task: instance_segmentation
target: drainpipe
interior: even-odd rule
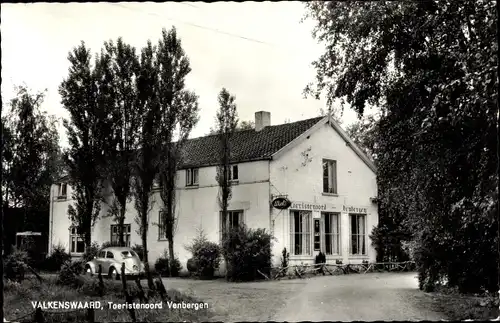
[[[53,211],[54,207],[53,204],[54,200],[53,195],[53,189],[51,185],[51,193],[49,194],[50,198],[50,230],[49,245],[48,252],[49,250],[49,255],[52,254],[52,249],[53,231]]]
[[[269,222],[270,226],[269,227],[273,234],[274,236],[274,230],[272,226],[272,216],[273,210],[271,207],[271,179],[270,166],[271,160],[269,160],[268,163],[268,180],[269,178],[268,185],[268,196],[269,218]]]

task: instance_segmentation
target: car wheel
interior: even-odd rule
[[[90,266],[87,266],[85,269],[85,274],[88,276],[93,276],[93,274],[92,270]]]
[[[113,280],[118,280],[119,278],[118,272],[117,272],[115,268],[111,268],[110,270],[109,277]]]

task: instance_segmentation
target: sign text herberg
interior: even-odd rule
[[[357,213],[365,214],[367,213],[367,209],[365,208],[361,208],[349,206],[345,206],[344,204],[343,209],[344,212]]]

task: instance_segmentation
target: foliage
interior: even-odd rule
[[[70,63],[69,75],[61,84],[59,90],[62,100],[62,105],[69,113],[70,119],[64,121],[70,147],[64,153],[64,159],[69,169],[70,181],[74,203],[68,207],[68,215],[72,222],[84,236],[85,246],[91,246],[91,229],[98,217],[103,200],[102,191],[105,174],[103,166],[105,158],[104,153],[106,145],[108,145],[111,134],[112,121],[110,116],[112,89],[111,76],[107,73],[108,57],[103,53],[97,57],[93,66],[91,63],[92,54],[83,42],[69,53],[68,59]]]
[[[281,261],[281,267],[283,268],[287,268],[289,264],[290,256],[290,255],[286,248],[283,248],[282,252]]]
[[[134,244],[131,249],[135,251],[139,257],[141,261],[143,260],[144,250],[143,246],[139,244]]]
[[[109,214],[118,225],[119,246],[125,246],[123,227],[126,210],[126,204],[130,201],[131,193],[132,162],[133,152],[138,147],[137,136],[139,128],[139,115],[135,105],[137,101],[136,84],[136,78],[139,66],[139,60],[133,47],[126,43],[119,37],[116,42],[110,41],[105,43],[102,53],[108,63],[101,65],[108,77],[108,81],[111,86],[109,96],[111,120],[113,125],[108,144],[105,149],[107,177],[113,193]]]
[[[256,280],[263,277],[257,272],[260,271],[268,276],[271,268],[271,261],[272,257],[271,250],[271,244],[272,236],[263,229],[248,229],[243,225],[239,227],[231,230],[227,234],[223,236],[221,248],[224,257],[227,263],[227,272],[226,276],[229,280],[238,281],[249,281]]]
[[[77,261],[73,262],[71,261],[67,261],[62,265],[61,269],[58,274],[57,283],[61,285],[69,286],[74,287],[79,287],[79,276],[83,273],[84,269],[84,261]]]
[[[178,258],[174,258],[174,262],[170,265],[169,256],[168,252],[164,252],[164,254],[156,260],[155,265],[155,269],[157,273],[164,277],[178,277],[179,273],[182,268],[182,266]]]
[[[53,246],[53,249],[51,254],[46,258],[44,266],[44,269],[51,271],[57,271],[61,269],[62,265],[66,262],[71,261],[71,256],[70,254],[66,252],[66,250],[64,246],[60,244]]]
[[[96,242],[92,242],[92,244],[86,248],[82,258],[85,262],[87,262],[95,258],[101,248],[99,244]]]
[[[159,96],[163,107],[160,136],[163,140],[160,144],[161,149],[160,158],[161,162],[159,168],[160,194],[164,207],[164,212],[160,213],[163,218],[162,224],[168,244],[168,252],[171,265],[177,262],[174,253],[174,236],[177,223],[175,208],[175,192],[177,173],[181,158],[181,150],[190,133],[198,121],[198,97],[192,92],[185,88],[185,80],[191,71],[189,60],[182,47],[181,42],[174,28],[168,32],[164,32],[158,46],[159,50],[157,56],[158,61],[162,66],[162,71],[167,69],[168,73],[160,73]],[[175,274],[176,268],[171,274]]]
[[[102,244],[100,249],[102,249],[112,247],[118,247],[119,245],[119,243],[114,241],[107,241]]]
[[[444,1],[396,2],[358,2],[314,1],[306,3],[307,17],[317,22],[313,35],[326,46],[324,54],[314,63],[317,73],[316,87],[309,85],[305,91],[316,96],[325,93],[330,105],[337,99],[345,100],[361,116],[367,105],[380,106],[381,113],[376,125],[374,153],[378,169],[379,199],[383,205],[378,233],[395,229],[408,236],[401,237],[400,241],[415,241],[414,255],[417,265],[422,289],[430,290],[445,278],[451,287],[458,287],[463,293],[497,289],[496,215],[497,181],[496,133],[497,115],[496,105],[498,81],[496,56],[498,51],[496,31],[497,18],[494,1],[469,2]]]
[[[228,204],[231,197],[232,188],[231,190],[230,172],[231,152],[230,140],[238,124],[237,109],[235,102],[235,97],[230,94],[224,87],[218,95],[219,109],[216,118],[217,122],[216,126],[218,137],[220,144],[220,149],[219,153],[220,159],[220,163],[217,167],[216,181],[217,181],[219,187],[218,202],[221,212],[222,222],[224,226],[226,224]],[[226,229],[223,229],[223,234],[225,234]]]
[[[44,92],[34,93],[25,86],[20,86],[16,89],[16,96],[10,101],[9,108],[2,116],[2,144],[3,148],[2,161],[2,186],[4,190],[1,201],[16,206],[37,209],[42,208],[48,211],[50,190],[51,185],[61,174],[59,139],[57,128],[57,122],[54,116],[49,115],[40,108],[44,99]]]
[[[235,132],[240,131],[251,130],[255,129],[255,122],[251,120],[247,121],[243,120],[238,123],[235,129]],[[214,135],[218,134],[218,132],[217,127],[211,127],[209,131],[208,135]]]
[[[215,269],[218,269],[220,260],[221,252],[219,247],[216,243],[209,241],[203,231],[199,230],[198,234],[190,245],[184,247],[187,251],[191,252],[194,260],[195,266],[197,270],[196,274],[203,278],[213,278]]]
[[[30,259],[26,251],[17,249],[18,248],[13,247],[13,252],[7,256],[3,264],[4,268],[4,274],[6,278],[13,281],[20,282],[24,279],[25,273]]]
[[[198,270],[198,266],[195,259],[193,258],[189,258],[191,259],[188,259],[186,266],[190,274],[196,274]]]

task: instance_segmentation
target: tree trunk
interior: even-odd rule
[[[124,228],[125,212],[125,208],[122,204],[120,209],[119,224],[118,230],[119,240],[119,246],[125,246],[124,235]]]
[[[145,267],[145,271],[149,289],[154,290],[155,289],[149,265],[148,252],[147,243],[148,221],[148,210],[149,200],[147,197],[143,199],[143,203],[141,215],[141,234],[143,249],[143,260]]]

